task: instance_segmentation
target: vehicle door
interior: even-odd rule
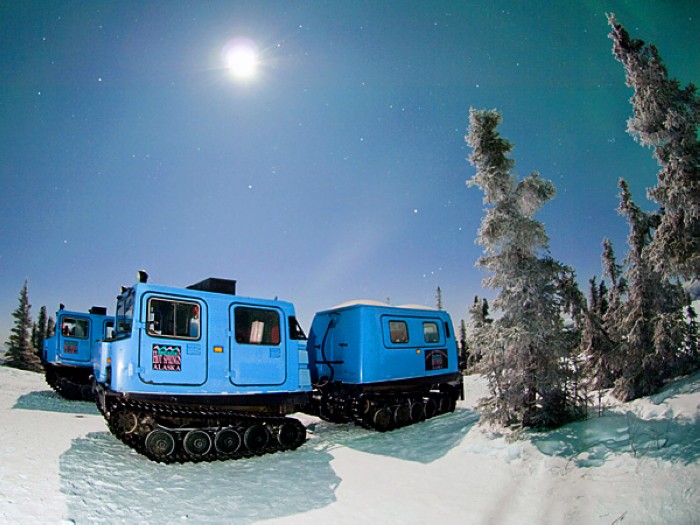
[[[146,294],[142,299],[142,316],[146,318],[140,331],[139,373],[142,381],[149,384],[188,385],[203,385],[207,379],[206,331],[202,328],[207,326],[207,312],[205,303],[194,299]]]
[[[287,375],[286,362],[286,331],[287,321],[283,311],[273,306],[260,306],[235,303],[230,307],[231,339],[230,366],[230,379],[233,384],[239,386],[282,385],[286,380]]]
[[[91,346],[90,333],[91,325],[90,318],[73,314],[66,313],[61,315],[57,325],[60,332],[58,353],[62,361],[87,362],[91,360]]]

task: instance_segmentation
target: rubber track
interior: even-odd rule
[[[306,441],[306,429],[298,419],[282,416],[260,415],[243,412],[224,411],[213,407],[200,407],[194,408],[138,402],[121,398],[117,400],[108,400],[110,406],[108,414],[103,414],[112,433],[125,444],[153,461],[165,463],[181,463],[226,460],[232,460],[296,449]],[[219,453],[214,445],[214,432],[226,427],[237,429],[242,441],[245,430],[254,424],[261,424],[267,428],[269,436],[268,445],[257,451],[246,450],[243,441],[236,453],[226,454]],[[157,428],[168,429],[175,438],[175,451],[166,457],[154,456],[145,445],[146,437],[150,431]],[[193,429],[205,430],[209,435],[212,442],[209,452],[200,456],[193,456],[186,452],[182,445],[182,438],[186,432]],[[282,447],[277,440],[276,432],[283,423],[290,423],[296,428],[297,434],[293,444],[288,447]],[[125,433],[118,423],[120,414],[128,411],[138,415],[138,425],[135,431]],[[197,425],[185,425],[175,428],[162,424],[165,418],[172,418],[195,422],[203,420],[216,420],[216,425],[204,427]],[[141,426],[144,420],[150,422],[145,426]]]
[[[47,384],[57,393],[64,398],[73,401],[95,401],[95,396],[89,383],[76,383],[64,377],[61,377],[54,371],[45,370],[45,379]]]
[[[389,395],[375,394],[363,394],[357,397],[347,398],[331,395],[324,395],[320,401],[319,415],[323,419],[338,423],[351,421],[364,428],[382,432],[388,431],[415,424],[432,417],[454,411],[456,400],[450,401],[445,411],[440,409],[440,398],[451,397],[449,393],[430,393],[423,396],[412,393],[398,393]],[[374,420],[374,413],[385,408],[393,409],[400,405],[410,405],[421,402],[425,411],[425,399],[431,399],[435,406],[435,412],[428,418],[424,411],[422,416],[414,420],[410,420],[402,424],[398,424],[394,420],[386,427],[378,426]],[[370,410],[365,411],[366,401],[371,404]]]

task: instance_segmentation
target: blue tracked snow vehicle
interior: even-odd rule
[[[115,337],[102,343],[94,364],[97,403],[113,433],[132,448],[154,460],[164,462],[203,461],[244,457],[298,448],[306,439],[306,429],[299,420],[285,416],[309,405],[312,390],[306,348],[306,337],[297,322],[293,305],[283,301],[248,298],[235,295],[235,281],[211,278],[184,289],[149,284],[144,273],[133,287],[123,289],[117,300]]]
[[[452,411],[463,389],[453,328],[448,313],[423,307],[393,307],[376,303],[350,303],[315,314],[308,341],[297,321],[292,303],[243,297],[235,295],[235,281],[211,278],[184,289],[149,284],[144,273],[133,287],[123,289],[117,300],[115,336],[101,343],[93,364],[97,402],[113,434],[149,459],[166,463],[238,458],[298,448],[306,439],[306,430],[300,421],[287,415],[301,411],[335,422],[350,421],[383,432]]]
[[[316,388],[313,400],[316,413],[324,419],[336,422],[352,421],[363,426],[383,431],[415,423],[440,414],[454,411],[457,399],[462,396],[462,376],[458,364],[458,353],[451,320],[446,312],[416,306],[395,307],[373,302],[352,302],[315,314],[308,340],[310,368],[313,382]]]
[[[114,317],[108,315],[105,307],[93,307],[86,313],[65,311],[62,304],[56,315],[56,331],[54,335],[44,340],[41,357],[47,383],[64,398],[72,400],[95,400],[92,388],[93,359],[99,341],[111,337],[114,327]]]

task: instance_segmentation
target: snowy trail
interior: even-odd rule
[[[41,376],[0,367],[0,520],[4,523],[241,523],[295,524],[312,522],[413,524],[426,523],[555,523],[699,523],[700,452],[700,374],[670,386],[659,395],[623,405],[612,405],[603,416],[513,443],[491,435],[476,425],[479,416],[473,409],[485,386],[479,377],[467,377],[467,396],[455,413],[383,435],[350,425],[333,425],[308,416],[300,416],[311,432],[308,442],[297,451],[238,461],[164,466],[146,460],[113,438],[93,404],[64,401],[48,390]]]

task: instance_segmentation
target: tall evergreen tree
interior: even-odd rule
[[[628,240],[629,249],[626,261],[627,300],[622,308],[623,314],[620,323],[620,354],[622,358],[621,377],[616,380],[614,395],[624,401],[658,392],[664,378],[673,374],[678,350],[681,346],[685,329],[682,314],[686,297],[679,285],[670,283],[653,266],[646,254],[646,249],[651,241],[653,228],[658,224],[657,215],[645,213],[634,203],[626,181],[620,180],[620,213],[626,217],[630,228]]]
[[[466,343],[467,335],[466,321],[463,319],[461,320],[460,321],[460,328],[459,332],[460,336],[460,342],[462,347],[465,348],[467,347]]]
[[[38,356],[41,356],[44,340],[47,336],[48,328],[48,320],[46,307],[42,305],[37,320],[33,327],[32,336],[32,344]]]
[[[469,347],[467,341],[467,331],[465,319],[461,319],[459,327],[459,356],[460,370],[465,370],[469,363],[469,354],[470,356]]]
[[[602,281],[598,287],[598,292],[599,304],[597,309],[602,320],[604,318],[609,308],[608,297],[608,290],[604,280],[600,280]]]
[[[628,132],[643,145],[651,147],[661,168],[656,186],[648,191],[648,196],[661,206],[658,223],[648,253],[654,268],[668,278],[677,277],[696,280],[700,274],[700,143],[698,139],[698,126],[700,122],[700,100],[692,83],[682,89],[678,80],[668,78],[667,70],[655,46],[633,39],[611,13],[608,18],[615,57],[624,65],[627,85],[635,90],[630,100],[634,114],[628,121]]]
[[[699,342],[700,336],[699,327],[697,319],[698,317],[695,310],[692,306],[688,306],[686,310],[687,324],[687,330],[685,336],[685,342],[679,368],[681,373],[685,373],[696,370],[700,367],[700,346]]]
[[[511,173],[514,163],[508,156],[512,148],[511,143],[501,137],[496,129],[502,118],[496,111],[479,111],[471,109],[470,126],[466,141],[474,149],[469,158],[477,172],[467,185],[478,186],[483,192],[487,210],[479,231],[478,241],[484,248],[485,253],[477,264],[491,273],[484,281],[485,286],[500,289],[493,305],[502,312],[502,316],[490,324],[482,362],[489,379],[491,397],[483,406],[482,419],[503,425],[518,427],[548,427],[560,425],[569,420],[582,417],[581,400],[570,397],[569,376],[567,368],[568,342],[561,314],[564,301],[562,295],[561,276],[569,273],[570,269],[549,257],[547,236],[543,225],[533,218],[537,210],[555,195],[554,186],[534,173],[518,182]]]
[[[602,300],[600,294],[600,288],[596,281],[596,277],[594,277],[589,280],[589,294],[588,307],[590,311],[594,312],[601,317],[601,308]]]
[[[56,322],[53,318],[53,317],[49,316],[47,323],[46,338],[49,338],[54,336],[55,334]]]
[[[602,332],[605,336],[609,347],[604,350],[608,354],[607,365],[607,371],[602,369],[602,375],[595,381],[601,385],[609,385],[609,380],[613,380],[618,377],[624,365],[622,361],[624,357],[621,350],[622,332],[622,325],[625,314],[625,300],[627,289],[627,283],[624,276],[624,268],[617,262],[612,242],[606,237],[603,242],[602,264],[603,268],[603,276],[610,279],[610,287],[607,291],[607,295],[601,295],[601,301],[605,301],[602,318]],[[603,280],[600,285],[605,288]]]
[[[612,387],[616,378],[613,366],[614,360],[613,354],[615,346],[608,333],[604,321],[607,310],[606,289],[603,282],[599,286],[594,277],[590,282],[588,307],[583,318],[583,323],[581,341],[581,351],[587,362],[584,373],[588,377],[590,385],[595,391]]]
[[[19,295],[19,304],[16,310],[12,314],[15,320],[15,324],[11,331],[11,335],[6,345],[5,365],[16,368],[34,371],[41,371],[41,364],[32,344],[31,337],[32,322],[30,312],[31,306],[29,302],[28,289],[28,282],[26,279]]]

